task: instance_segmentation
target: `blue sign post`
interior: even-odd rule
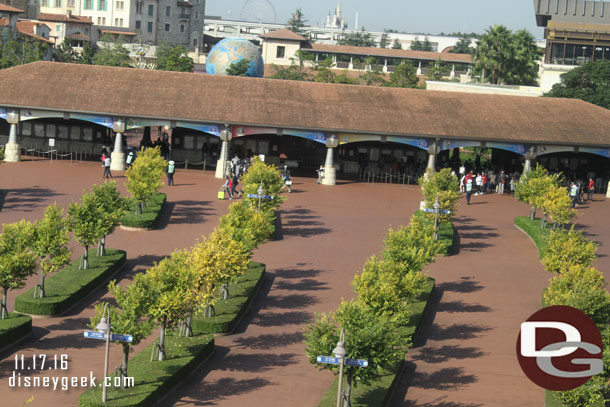
[[[112,333],[109,340],[121,342],[126,342],[130,343],[133,342],[133,336],[129,335],[116,334]],[[84,337],[90,339],[95,339],[106,340],[106,334],[98,332],[92,331],[84,331]]]
[[[368,367],[368,360],[352,359],[347,358],[344,360],[344,364],[347,365],[359,367]],[[334,364],[340,364],[341,362],[339,358],[328,356],[317,356],[317,363]]]
[[[438,213],[443,214],[449,214],[452,212],[449,210],[440,209],[439,208]],[[425,210],[424,208],[424,212],[429,213],[437,213],[437,210],[433,209],[426,208]]]

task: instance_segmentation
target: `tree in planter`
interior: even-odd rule
[[[229,208],[229,213],[221,217],[219,221],[219,230],[231,237],[231,239],[242,243],[250,256],[253,250],[257,248],[259,244],[263,242],[273,234],[273,218],[270,212],[258,212],[250,207],[243,200],[232,204]]]
[[[161,361],[167,358],[165,350],[165,338],[166,330],[177,326],[191,315],[194,307],[194,289],[196,276],[190,265],[189,254],[184,251],[177,251],[148,270],[140,284],[148,294],[148,305],[147,316],[158,325],[160,325],[160,334],[158,348],[158,360]]]
[[[405,273],[400,264],[383,260],[373,256],[366,261],[362,271],[356,274],[351,284],[358,296],[358,300],[370,307],[375,315],[384,315],[395,319],[400,324],[406,324],[409,319],[408,306],[416,300],[423,293],[427,279],[423,273],[415,272],[409,272]]]
[[[43,219],[35,223],[35,242],[34,246],[36,254],[40,259],[40,271],[39,298],[45,298],[45,279],[47,275],[59,270],[70,261],[71,252],[67,246],[70,240],[67,228],[67,221],[64,217],[63,210],[55,203],[46,208]],[[33,296],[36,297],[36,289]]]
[[[451,211],[451,214],[439,214],[440,222],[449,221],[451,217],[456,215],[459,198],[459,181],[456,175],[452,174],[451,168],[445,168],[438,172],[428,173],[417,181],[421,187],[425,202],[427,208],[433,208],[434,203],[438,197],[441,209],[447,209]],[[434,214],[429,214],[431,218],[433,218]]]
[[[247,269],[249,258],[249,253],[245,245],[233,239],[230,234],[218,228],[206,238],[196,244],[191,251],[192,267],[196,276],[195,287],[198,292],[198,302],[207,307],[207,316],[214,315],[215,294],[218,286],[222,286],[225,299],[229,296],[228,286],[230,282],[242,275]]]
[[[395,263],[400,266],[404,273],[421,271],[425,265],[431,263],[440,252],[442,246],[439,242],[434,240],[434,226],[424,220],[422,216],[413,215],[408,226],[400,228],[396,231],[390,228],[384,240],[383,253],[384,260]]]
[[[8,318],[7,302],[9,290],[21,288],[25,285],[25,279],[36,272],[36,254],[31,248],[34,244],[35,235],[34,226],[28,222],[24,220],[16,223],[3,225],[3,232],[0,236],[0,286],[3,290],[1,309],[1,319]]]
[[[136,214],[141,214],[143,206],[147,200],[163,186],[163,177],[167,164],[161,156],[159,147],[142,149],[138,155],[138,159],[133,164],[126,172],[127,179],[126,188],[136,202]]]
[[[107,181],[102,184],[93,186],[92,197],[96,201],[95,205],[99,213],[99,232],[100,244],[98,250],[98,256],[105,256],[105,242],[106,236],[112,233],[119,224],[121,219],[124,215],[128,204],[127,200],[121,196],[120,192],[117,190],[115,181]]]
[[[121,342],[123,350],[123,359],[121,367],[121,376],[127,377],[128,362],[131,346],[137,345],[144,339],[150,335],[154,327],[153,321],[145,318],[150,302],[151,297],[148,284],[142,284],[134,282],[123,289],[113,281],[107,286],[109,290],[115,298],[118,307],[108,304],[110,315],[110,322],[113,332],[133,336],[133,342]],[[91,318],[90,328],[94,330],[102,317],[105,303],[101,303],[95,306],[96,315]],[[142,278],[143,274],[139,274],[136,279]]]
[[[548,240],[548,244],[541,260],[545,270],[560,274],[563,270],[569,269],[574,266],[578,266],[591,267],[596,258],[597,244],[585,238],[582,232],[574,230],[574,226],[572,226],[569,231],[551,231]]]
[[[99,210],[97,206],[97,202],[93,194],[85,191],[82,196],[80,203],[73,202],[68,205],[68,222],[69,228],[77,242],[84,247],[84,253],[81,260],[80,268],[86,270],[89,266],[89,247],[99,241],[100,237],[100,230],[102,227],[102,218]]]
[[[375,314],[370,308],[361,302],[354,300],[350,302],[342,302],[337,312],[329,315],[323,314],[316,315],[316,321],[307,326],[305,337],[306,352],[309,362],[319,369],[325,369],[338,373],[339,365],[319,364],[316,359],[318,355],[330,355],[338,342],[341,328],[345,329],[345,340],[346,358],[361,359],[369,360],[367,369],[351,366],[344,366],[344,373],[347,377],[347,384],[343,397],[345,401],[344,407],[350,405],[351,388],[359,383],[366,384],[377,378],[383,369],[394,368],[397,362],[403,359],[408,345],[406,340],[397,334],[397,325],[391,318]]]
[[[539,195],[540,191],[534,189],[534,179],[539,179],[548,176],[548,172],[544,167],[539,164],[537,164],[535,168],[529,170],[529,172],[523,174],[520,179],[515,188],[515,196],[520,201],[529,204],[531,207],[530,216],[530,220],[534,220],[537,208],[536,203],[537,195]],[[540,186],[536,183],[536,187]]]
[[[244,185],[243,191],[245,196],[248,194],[256,194],[261,182],[266,195],[274,196],[272,200],[261,200],[261,211],[263,212],[278,209],[286,198],[280,194],[284,184],[280,171],[274,166],[268,165],[256,158],[255,158],[247,173],[243,176],[242,181]],[[252,208],[258,208],[258,198],[243,198]]]
[[[543,217],[541,221],[541,227],[545,229],[548,216],[548,210],[549,206],[545,206],[549,192],[552,188],[557,187],[559,180],[558,176],[555,174],[553,175],[549,175],[539,178],[534,178],[528,181],[528,183],[531,188],[531,201],[535,207],[537,207],[541,209],[543,213]]]
[[[548,187],[543,204],[543,212],[547,214],[553,223],[553,228],[554,230],[558,224],[562,229],[565,224],[570,222],[576,215],[576,211],[572,207],[572,203],[566,189],[553,184]]]

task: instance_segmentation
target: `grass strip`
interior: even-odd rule
[[[63,313],[96,288],[106,282],[108,278],[126,262],[126,251],[111,249],[106,249],[106,256],[97,256],[97,248],[89,249],[89,268],[85,270],[79,270],[80,258],[56,273],[50,275],[45,282],[46,298],[34,298],[34,287],[15,298],[15,311],[35,315],[57,315]]]
[[[32,329],[32,316],[15,313],[9,313],[7,318],[3,320],[0,320],[0,349],[1,349],[13,343],[30,334]]]
[[[192,322],[192,327],[194,332],[216,333],[228,333],[232,332],[247,310],[262,282],[266,266],[262,263],[250,262],[247,270],[236,282],[229,285],[229,290],[230,296],[228,300],[220,300],[215,306],[216,315],[213,317],[206,318],[201,315],[196,316]]]
[[[364,407],[377,406],[381,407],[387,405],[392,394],[400,373],[405,361],[401,361],[392,368],[382,371],[378,380],[376,380],[367,385],[360,385],[352,387],[352,407]],[[417,301],[409,306],[410,315],[409,322],[403,327],[399,328],[399,332],[404,338],[413,340],[417,335],[430,300],[435,288],[435,279],[429,278],[426,289],[420,296]],[[336,407],[337,398],[338,376],[337,376],[319,404],[318,407]]]
[[[533,241],[537,248],[539,253],[539,257],[542,258],[546,250],[548,244],[548,240],[550,233],[550,228],[547,224],[547,228],[541,228],[541,219],[537,218],[531,221],[529,217],[520,216],[516,216],[514,220],[514,224],[526,233]]]
[[[166,194],[162,193],[156,193],[150,197],[142,211],[142,214],[136,214],[136,205],[134,204],[123,218],[121,222],[123,226],[137,228],[151,228],[155,226],[161,215],[163,207],[166,201]]]
[[[214,339],[213,335],[200,334],[189,338],[172,336],[166,336],[165,348],[168,358],[163,361],[149,361],[152,349],[152,344],[130,359],[128,367],[128,377],[133,377],[135,386],[123,389],[111,387],[107,389],[107,401],[103,406],[136,406],[141,407],[153,405],[176,385],[190,374],[203,361],[214,351]],[[100,406],[102,398],[102,383],[98,380],[97,387],[89,389],[79,397],[79,407],[85,407]]]
[[[440,254],[446,256],[452,253],[455,241],[454,236],[455,232],[454,227],[451,221],[445,222],[439,222],[439,229],[438,240],[442,247]],[[425,223],[430,225],[434,225],[434,220],[428,217],[424,216],[425,212],[418,210],[414,213],[419,217],[423,217]]]

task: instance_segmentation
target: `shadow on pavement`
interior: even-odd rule
[[[302,342],[304,338],[303,332],[296,332],[294,333],[271,334],[256,336],[252,336],[244,338],[239,338],[234,341],[238,346],[251,349],[267,349],[286,346],[293,344]]]
[[[32,186],[34,187],[28,188],[5,190],[0,190],[0,210],[7,210],[29,212],[34,211],[41,206],[50,201],[49,198],[64,195],[47,188],[36,186]]]

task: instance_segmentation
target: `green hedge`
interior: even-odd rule
[[[352,388],[352,407],[386,406],[389,402],[402,370],[404,364],[404,360],[396,364],[393,368],[385,370],[381,373],[379,379],[367,385],[360,384]],[[410,310],[411,316],[408,324],[400,329],[401,335],[406,339],[415,340],[420,328],[425,314],[428,309],[429,304],[435,290],[435,279],[429,278],[426,289],[421,295],[417,302],[410,305]],[[338,377],[336,377],[333,383],[317,407],[335,407],[337,398]]]
[[[105,406],[151,406],[156,403],[175,386],[188,376],[202,362],[214,351],[214,336],[201,334],[187,338],[171,336],[166,336],[165,348],[168,358],[163,361],[150,361],[152,349],[152,344],[130,359],[128,367],[128,377],[133,377],[135,386],[123,389],[110,387],[107,390],[107,401]],[[79,407],[101,406],[102,384],[98,379],[97,387],[89,389],[79,397]]]
[[[220,300],[215,306],[216,316],[209,318],[198,316],[193,319],[192,326],[194,332],[215,333],[228,333],[232,332],[247,310],[262,282],[265,271],[265,265],[260,263],[250,262],[248,269],[235,283],[229,285],[230,298],[227,300]]]
[[[150,198],[143,209],[142,214],[135,215],[136,205],[132,206],[123,218],[121,222],[123,226],[137,228],[151,228],[155,226],[161,215],[163,207],[166,202],[166,194],[162,193],[157,193]]]
[[[441,255],[448,255],[453,252],[455,239],[454,238],[455,231],[452,222],[441,222],[439,225],[439,241],[442,246]],[[415,212],[416,216],[422,217],[424,215],[424,211],[419,210]],[[434,224],[434,220],[424,217],[425,221],[429,224]]]
[[[539,257],[542,258],[548,244],[548,238],[550,234],[550,228],[548,227],[544,229],[541,228],[541,220],[537,218],[533,221],[528,218],[530,217],[517,216],[514,220],[514,224],[519,228],[525,232],[534,242],[537,248],[539,253]]]
[[[89,249],[89,270],[79,270],[80,258],[49,277],[45,282],[46,297],[33,299],[34,287],[15,298],[15,311],[36,315],[57,315],[63,313],[92,291],[106,282],[112,274],[122,267],[126,260],[126,251],[111,249],[106,250],[106,256],[97,257],[97,248]]]
[[[9,345],[30,334],[32,330],[32,316],[15,313],[9,313],[8,319],[0,320],[0,349],[1,349]]]

